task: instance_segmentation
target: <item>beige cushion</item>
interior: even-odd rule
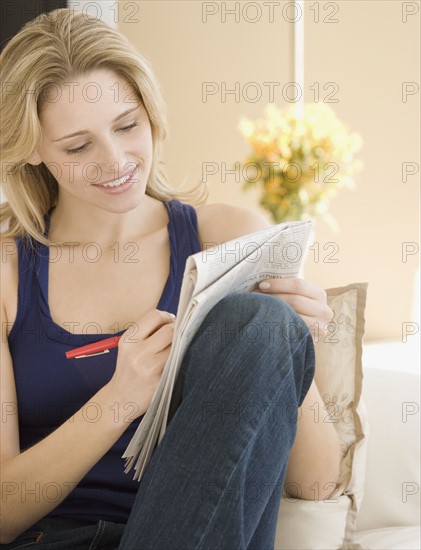
[[[292,549],[320,549],[359,548],[358,544],[352,544],[354,536],[358,511],[362,501],[365,472],[368,429],[365,407],[361,398],[363,373],[362,366],[362,342],[365,324],[364,313],[366,301],[367,283],[356,283],[344,287],[327,289],[328,304],[335,314],[328,328],[330,332],[324,337],[315,330],[314,335],[316,355],[316,365],[315,382],[325,404],[324,421],[332,421],[340,438],[342,456],[339,479],[335,490],[329,499],[322,501],[316,501],[293,499],[284,494],[280,506],[275,543],[275,550]]]

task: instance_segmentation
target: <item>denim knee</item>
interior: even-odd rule
[[[203,395],[207,392],[214,392],[218,395],[224,394],[227,402],[237,401],[242,396],[251,392],[270,401],[286,379],[289,380],[290,401],[296,402],[301,405],[314,377],[315,369],[314,344],[308,327],[291,306],[274,296],[248,292],[236,292],[220,300],[207,314],[192,340],[183,359],[171,406],[171,416],[180,404],[195,387],[195,395]]]
[[[249,292],[236,292],[225,297],[212,308],[202,323],[196,335],[203,336],[204,331],[208,333],[206,340],[213,336],[218,337],[224,342],[231,337],[235,342],[241,338],[247,343],[259,340],[266,343],[271,341],[276,337],[290,344],[300,343],[308,337],[310,333],[306,324],[290,305],[274,296]]]
[[[311,338],[308,327],[290,305],[274,296],[245,291],[233,293],[223,298],[210,310],[193,338],[186,356],[194,356],[194,377],[204,372],[199,372],[214,367],[214,362],[221,354],[225,356],[233,346],[238,354],[244,354],[246,359],[248,353],[255,353],[260,350],[267,352],[269,348],[273,348],[275,355],[281,348],[289,350],[289,355],[293,355],[299,348],[305,348]]]

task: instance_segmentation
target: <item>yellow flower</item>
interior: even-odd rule
[[[262,118],[253,122],[243,117],[239,124],[239,129],[247,142],[251,145],[253,152],[246,161],[261,166],[262,178],[252,184],[263,186],[264,194],[261,199],[262,204],[270,210],[276,221],[285,217],[289,219],[308,218],[310,214],[326,213],[330,197],[334,196],[340,187],[354,188],[356,184],[351,175],[363,167],[362,161],[353,159],[355,152],[361,148],[363,140],[357,132],[350,133],[347,127],[339,120],[331,107],[323,103],[305,104],[302,114],[293,103],[282,109],[273,104],[266,105]],[[270,171],[267,164],[271,165]]]

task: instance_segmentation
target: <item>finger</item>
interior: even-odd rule
[[[172,344],[174,332],[175,323],[174,322],[168,323],[162,326],[148,338],[148,342],[147,343],[148,347],[148,351],[152,353],[158,353],[165,349]]]
[[[130,331],[138,340],[143,340],[149,337],[157,331],[161,327],[169,323],[173,323],[175,318],[170,312],[163,311],[156,309],[154,309],[149,311],[136,322],[131,324]]]
[[[326,302],[300,295],[266,292],[266,293],[278,298],[289,304],[299,315],[307,315],[308,317],[312,317],[322,323],[330,322],[333,317],[333,312],[329,307]],[[252,292],[263,294],[263,292],[258,289],[253,289]]]
[[[293,294],[281,294],[277,293],[276,297],[287,303],[300,315],[306,315],[306,316],[321,320],[328,320],[328,313],[329,313],[326,309],[324,304],[311,298],[305,296]]]
[[[304,279],[295,277],[291,278],[283,278],[265,279],[264,282],[269,282],[271,288],[267,289],[260,289],[262,293],[295,294],[306,296],[315,300],[319,300],[326,301],[326,293],[324,289],[313,283]]]

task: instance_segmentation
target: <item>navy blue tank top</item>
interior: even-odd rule
[[[48,296],[49,247],[37,242],[35,252],[28,247],[23,239],[16,238],[18,250],[18,305],[17,316],[8,338],[13,363],[18,403],[20,443],[22,452],[47,436],[90,400],[94,394],[110,380],[116,367],[117,347],[106,354],[94,356],[88,360],[66,359],[65,351],[121,333],[125,330],[111,334],[75,334],[66,330],[54,322],[49,311]],[[48,516],[97,521],[101,519],[123,523],[127,520],[140,483],[133,480],[134,470],[124,474],[125,459],[121,457],[143,417],[131,423],[120,438],[86,475],[70,493]],[[192,206],[176,200],[164,202],[169,216],[168,229],[170,240],[170,272],[157,308],[176,314],[185,264],[188,256],[200,251],[196,212]],[[57,498],[59,487],[52,484],[51,488],[43,488],[47,498]],[[49,228],[51,209],[46,216],[46,236]],[[94,407],[87,418],[94,421],[96,413]]]

